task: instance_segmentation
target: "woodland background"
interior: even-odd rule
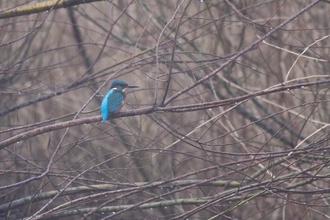
[[[33,1],[25,0],[1,0],[0,6],[0,219],[275,219],[330,219],[330,213],[329,93],[330,1],[306,0],[232,0],[180,0],[158,1],[144,0],[118,1],[74,0]],[[140,87],[127,93],[127,103],[120,113],[111,116],[107,122],[102,123],[99,108],[103,96],[108,90],[112,79],[121,79]]]

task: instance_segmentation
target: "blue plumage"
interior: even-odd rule
[[[121,80],[114,80],[111,85],[109,91],[104,97],[101,104],[100,110],[102,117],[102,121],[104,122],[108,119],[109,114],[119,112],[122,107],[125,103],[126,96],[125,91],[126,88],[139,88],[136,86],[128,85],[127,83]]]

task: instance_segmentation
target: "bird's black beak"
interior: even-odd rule
[[[139,88],[139,86],[132,85],[128,85],[127,88]]]

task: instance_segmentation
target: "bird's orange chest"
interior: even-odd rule
[[[125,104],[126,102],[126,96],[125,96],[121,104],[116,111],[116,113],[120,111]]]

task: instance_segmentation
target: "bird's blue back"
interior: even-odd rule
[[[122,90],[122,88],[112,88],[104,97],[102,101],[100,109],[102,116],[102,120],[103,122],[107,120],[109,113],[115,113],[121,106],[125,98],[125,94]]]

